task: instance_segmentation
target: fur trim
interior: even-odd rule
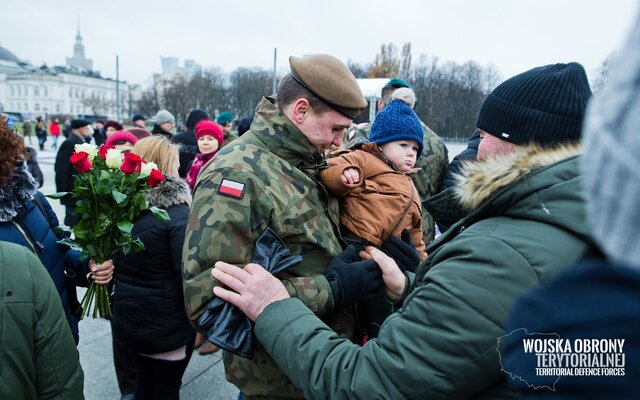
[[[18,214],[20,208],[24,206],[28,201],[33,199],[37,189],[37,184],[27,167],[26,162],[23,162],[15,168],[13,177],[6,187],[0,188],[0,222],[5,222],[13,220]]]
[[[582,153],[582,147],[578,144],[565,144],[550,148],[533,144],[521,147],[509,154],[480,161],[469,161],[465,162],[460,175],[456,175],[455,193],[464,209],[470,211],[476,208],[500,190],[514,183],[525,175],[542,168]]]
[[[166,176],[164,181],[163,181],[154,188],[150,189],[147,193],[146,197],[151,206],[155,206],[159,208],[165,209],[177,204],[191,204],[191,195],[189,187],[183,179],[174,177]]]

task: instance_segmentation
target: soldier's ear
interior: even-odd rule
[[[305,98],[300,98],[295,101],[291,110],[292,112],[291,119],[294,123],[298,125],[303,123],[307,116],[307,112],[309,111],[310,107],[309,101]]]

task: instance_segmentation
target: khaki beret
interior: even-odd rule
[[[344,63],[332,56],[324,54],[317,54],[301,58],[292,56],[289,59],[292,77],[300,84],[336,111],[352,119],[362,112],[367,103],[357,82],[355,77]]]

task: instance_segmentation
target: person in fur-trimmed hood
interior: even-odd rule
[[[145,246],[144,250],[125,254],[121,252],[116,257],[118,268],[114,281],[112,330],[117,342],[132,352],[137,372],[137,381],[135,385],[135,398],[159,398],[161,393],[166,398],[178,398],[182,376],[190,359],[195,338],[195,332],[188,319],[184,307],[181,270],[181,259],[191,195],[188,185],[178,176],[179,154],[178,147],[163,136],[157,135],[138,140],[131,151],[149,162],[155,162],[158,168],[165,176],[165,180],[146,194],[149,204],[166,210],[170,217],[168,222],[158,220],[148,211],[140,215],[134,222],[132,235],[142,241]],[[123,366],[118,355],[115,361],[122,395],[129,394],[133,388],[124,384],[122,374],[128,366]],[[115,351],[122,355],[117,345]]]
[[[57,242],[63,238],[62,234],[53,232],[59,224],[56,214],[43,194],[38,191],[37,184],[30,172],[25,160],[28,156],[21,137],[8,128],[5,120],[0,117],[0,240],[14,243],[24,246],[34,253],[42,263],[56,286],[67,321],[76,344],[79,340],[78,325],[80,314],[79,304],[76,293],[76,286],[89,287],[89,279],[93,279],[97,284],[108,286],[112,278],[114,267],[112,261],[108,260],[101,264],[96,264],[93,260],[81,259],[79,252]]]
[[[415,275],[401,272],[394,260],[371,246],[366,250],[381,267],[387,295],[399,309],[385,320],[376,339],[359,346],[339,337],[297,300],[289,298],[281,284],[253,264],[242,270],[217,263],[212,276],[234,289],[241,295],[234,295],[222,286],[214,289],[216,295],[238,306],[254,320],[256,337],[277,363],[308,398],[427,398],[431,399],[472,398],[515,398],[503,374],[496,346],[498,338],[504,335],[509,310],[519,295],[556,275],[584,256],[592,243],[585,216],[585,201],[582,193],[579,138],[586,105],[591,93],[584,68],[576,63],[538,67],[509,79],[497,87],[484,101],[476,124],[480,132],[479,161],[467,164],[456,188],[460,201],[471,212],[427,247],[428,258],[418,268]]]

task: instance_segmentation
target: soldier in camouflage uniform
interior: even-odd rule
[[[423,238],[424,244],[428,244],[435,238],[435,223],[433,218],[424,207],[424,201],[437,194],[448,165],[448,151],[443,140],[425,124],[421,121],[424,131],[424,148],[414,167],[420,170],[411,176],[422,201]],[[390,103],[396,90],[400,88],[410,88],[404,81],[394,78],[382,89],[382,98],[377,105],[382,108]],[[344,146],[349,148],[359,143],[368,141],[370,125],[366,125],[362,128],[348,132]],[[415,104],[415,95],[413,95],[413,104],[409,104],[412,108]]]
[[[198,328],[198,319],[207,303],[213,298],[213,287],[218,284],[211,276],[211,269],[218,260],[242,267],[250,262],[255,240],[268,227],[275,231],[294,255],[302,255],[302,263],[276,276],[284,283],[290,296],[299,298],[332,328],[346,337],[354,337],[356,324],[352,306],[335,310],[333,288],[323,273],[331,260],[342,252],[344,243],[339,236],[339,208],[337,199],[331,196],[320,182],[317,172],[325,166],[324,153],[333,145],[341,145],[344,131],[366,103],[354,77],[340,61],[326,54],[301,58],[290,57],[291,73],[280,82],[277,101],[272,98],[263,98],[256,110],[255,118],[248,132],[225,147],[201,171],[195,186],[183,251],[184,294],[187,312],[193,324]],[[224,351],[223,356],[227,379],[240,389],[244,398],[304,398],[303,394],[275,364],[263,348],[258,345],[251,360]],[[305,95],[290,96],[292,88]],[[328,82],[315,83],[322,78]]]
[[[237,130],[232,130],[233,124],[233,116],[229,111],[225,111],[220,113],[216,120],[216,121],[222,128],[224,135],[224,139],[223,146],[226,146],[232,141],[239,137]]]

